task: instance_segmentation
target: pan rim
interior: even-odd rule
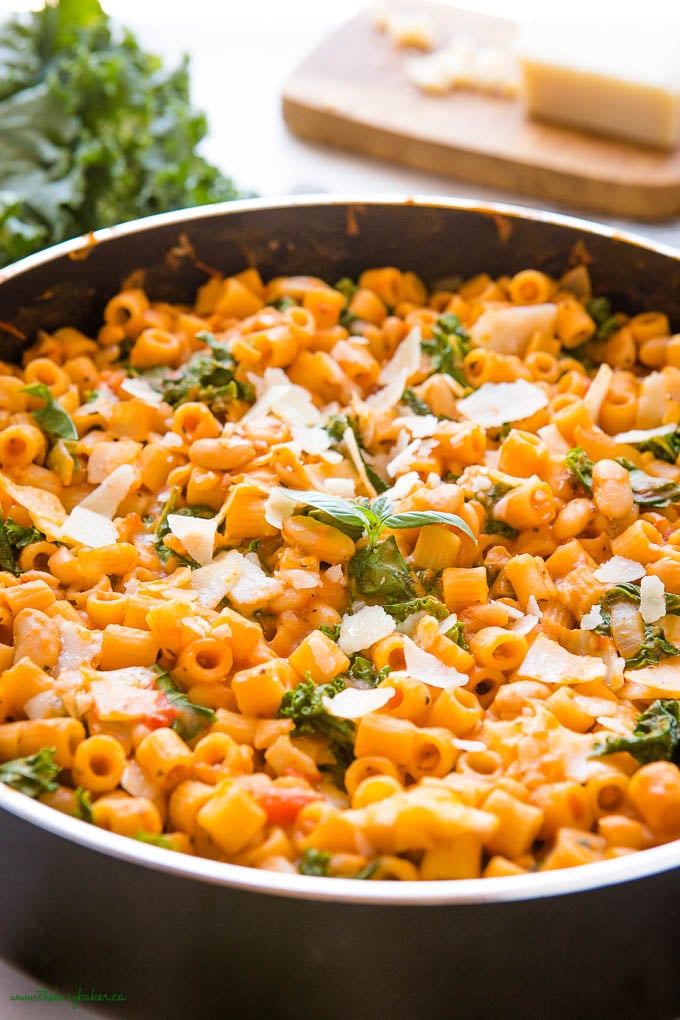
[[[169,875],[238,890],[313,901],[386,906],[440,906],[523,901],[579,893],[651,877],[680,867],[680,840],[618,858],[562,870],[509,877],[379,883],[276,873],[182,854],[111,833],[61,813],[0,783],[0,808],[27,823],[63,839],[128,864],[137,864]],[[388,207],[403,206],[460,211],[536,222],[575,230],[680,260],[680,250],[636,233],[571,215],[506,203],[437,195],[350,193],[284,196],[238,200],[156,214],[73,238],[28,256],[0,270],[0,286],[22,274],[88,248],[164,226],[181,226],[192,221],[251,212],[328,207]]]

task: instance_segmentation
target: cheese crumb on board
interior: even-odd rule
[[[647,145],[672,148],[680,142],[680,33],[674,24],[581,22],[566,18],[558,22],[536,20],[521,26],[516,43],[522,75],[524,99],[530,116]]]

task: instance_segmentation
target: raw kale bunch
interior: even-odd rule
[[[0,267],[52,243],[115,223],[166,210],[236,198],[236,187],[194,151],[208,130],[205,117],[190,107],[187,58],[173,71],[164,70],[160,58],[144,51],[130,32],[113,26],[97,0],[54,0],[37,12],[10,20],[0,28]]]

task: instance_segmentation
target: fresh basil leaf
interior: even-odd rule
[[[32,416],[36,422],[49,437],[67,440],[78,440],[78,433],[71,418],[46,385],[41,383],[36,383],[23,388],[22,392],[45,401],[44,406],[32,412]]]
[[[398,530],[426,526],[436,523],[442,523],[453,526],[464,532],[477,545],[477,539],[467,523],[458,515],[436,511],[411,511],[402,513],[393,514],[383,519],[384,526],[393,530]]]

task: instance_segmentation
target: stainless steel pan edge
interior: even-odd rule
[[[517,878],[434,883],[375,884],[277,875],[186,857],[117,837],[52,811],[0,785],[0,861],[5,877],[0,926],[0,952],[47,983],[69,989],[90,985],[129,996],[125,1006],[109,1017],[209,1017],[228,1011],[240,1017],[368,1019],[384,1012],[403,1020],[437,1017],[638,1018],[673,1020],[680,1015],[680,843],[573,870]],[[248,201],[152,217],[57,246],[0,271],[0,350],[6,358],[16,353],[15,331],[75,323],[98,309],[132,269],[146,266],[150,283],[164,294],[202,279],[194,258],[233,273],[246,262],[263,264],[266,272],[344,273],[382,262],[416,269],[430,280],[449,272],[511,271],[533,264],[556,272],[572,258],[589,260],[597,292],[609,292],[634,309],[662,307],[680,328],[680,253],[582,220],[508,206],[426,197],[350,195]]]

